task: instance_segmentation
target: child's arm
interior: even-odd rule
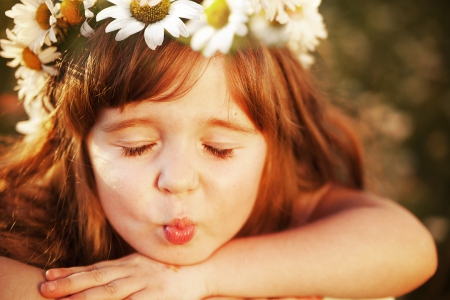
[[[235,240],[227,244],[213,255],[205,264],[216,271],[210,281],[214,292],[220,294],[249,296],[266,295],[323,295],[344,298],[370,298],[402,295],[412,290],[424,282],[436,271],[437,261],[434,243],[429,233],[416,218],[404,209],[394,203],[357,191],[350,190],[342,187],[333,187],[318,204],[308,225],[272,235]]]
[[[49,300],[43,297],[39,292],[39,285],[45,281],[43,270],[21,263],[17,261],[0,256],[0,299],[31,299],[35,300],[44,299]]]
[[[430,235],[417,219],[404,209],[393,203],[359,192],[340,187],[334,187],[318,202],[308,225],[275,234],[233,240],[222,247],[207,260],[199,265],[182,267],[178,272],[167,273],[167,268],[147,276],[136,276],[138,269],[147,269],[150,262],[143,258],[142,264],[128,265],[124,267],[135,278],[131,282],[139,281],[140,288],[135,290],[138,295],[151,295],[156,282],[163,278],[168,279],[163,285],[168,291],[179,288],[187,283],[191,293],[196,287],[207,291],[205,296],[223,295],[252,298],[264,297],[322,295],[345,298],[370,298],[401,295],[417,287],[433,274],[437,264],[434,243]],[[78,292],[88,287],[83,296],[102,293],[107,282],[100,281],[81,286],[94,277],[85,267],[80,269],[66,269],[64,275],[59,277],[56,293],[60,295]],[[113,263],[102,270],[103,274],[108,274],[109,282],[115,282],[117,290],[134,288],[124,283],[122,273],[116,268],[119,264]],[[44,287],[42,291],[44,295],[51,296],[56,294],[46,292]],[[48,279],[55,279],[50,271]],[[63,278],[69,275],[71,279]]]

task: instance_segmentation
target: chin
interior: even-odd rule
[[[150,258],[166,264],[181,266],[186,265],[191,265],[198,264],[206,260],[213,254],[216,249],[210,250],[208,251],[204,249],[195,250],[193,249],[181,249],[184,246],[180,246],[179,250],[175,248],[170,249],[160,256],[148,255]]]

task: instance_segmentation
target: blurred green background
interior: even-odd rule
[[[324,0],[321,8],[329,33],[329,39],[323,42],[318,50],[318,62],[311,71],[324,83],[325,90],[335,102],[341,104],[360,121],[359,129],[367,150],[367,160],[372,189],[378,193],[395,200],[413,212],[429,229],[435,238],[439,253],[439,267],[436,275],[420,288],[399,299],[404,300],[450,300],[450,294],[450,76],[450,0],[366,0],[362,1],[340,0]],[[14,128],[18,119],[27,119],[13,89],[15,84],[14,71],[6,66],[7,59],[0,58],[0,136],[16,134]],[[0,19],[0,38],[5,38],[4,28],[13,28],[12,20],[2,15]],[[18,0],[0,0],[0,12],[10,9]],[[351,104],[345,105],[343,99]]]

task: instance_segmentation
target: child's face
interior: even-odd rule
[[[116,231],[138,252],[156,260],[174,264],[189,264],[202,261],[234,236],[248,219],[255,202],[266,157],[267,145],[263,136],[236,103],[228,98],[226,84],[222,68],[218,61],[212,61],[202,76],[192,89],[180,99],[166,102],[154,102],[146,101],[126,106],[124,110],[103,108],[86,141],[95,176],[99,197],[107,218]]]

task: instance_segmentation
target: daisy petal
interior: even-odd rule
[[[124,28],[130,21],[130,19],[126,18],[122,18],[124,19],[117,19],[113,21],[105,28],[105,32],[107,33],[120,29]]]
[[[240,36],[244,36],[247,35],[248,31],[248,29],[246,25],[241,23],[237,24],[235,24],[235,29],[236,35]]]
[[[55,47],[49,47],[38,54],[39,60],[42,62],[40,63],[46,64],[52,62],[53,62],[60,57],[60,53],[55,51],[58,49]]]
[[[164,37],[164,29],[158,21],[157,23],[151,24],[147,27],[144,34],[145,40],[150,49],[155,50],[157,46],[161,45],[163,43]]]
[[[57,19],[52,15],[50,18],[50,23],[49,21],[50,25],[52,25],[57,23]]]
[[[186,23],[186,25],[190,34],[192,34],[196,32],[199,29],[207,25],[205,20],[199,19],[201,20],[191,20]]]
[[[219,49],[218,49],[221,53],[226,54],[228,53],[231,47],[233,42],[234,36],[233,32],[229,31],[223,31],[222,34],[218,34],[217,37],[213,38],[212,41],[214,40],[214,42],[219,43]],[[220,40],[220,44],[219,42]]]
[[[40,127],[42,123],[41,120],[37,119],[33,119],[32,121],[31,119],[29,120],[21,121],[16,124],[16,131],[22,134],[27,135],[31,135],[39,131],[39,125]]]
[[[173,17],[169,15],[160,22],[163,27],[174,37],[178,38],[180,35],[180,33],[178,25],[176,21],[176,20],[180,20],[176,17]]]
[[[248,16],[244,14],[231,14],[228,20],[231,23],[246,23],[248,20]]]
[[[194,10],[200,13],[204,11],[204,7],[202,5],[190,0],[179,0],[176,2],[171,4],[172,7],[174,5],[175,7],[182,6],[185,8],[183,9],[189,9]]]
[[[11,61],[6,63],[7,66],[14,68],[20,65],[21,61],[20,59],[15,59]]]
[[[12,10],[9,10],[5,12],[5,15],[10,18],[14,19],[16,15]]]
[[[85,17],[88,19],[90,19],[94,17],[94,13],[87,9],[85,9]]]
[[[113,6],[104,9],[97,14],[96,19],[98,21],[105,20],[103,19],[110,18],[119,19],[131,17],[131,13],[129,9],[125,9],[121,7],[117,6]]]
[[[202,53],[206,57],[210,57],[212,56],[218,51],[225,54],[228,53],[232,43],[234,35],[232,31],[224,30],[220,30],[213,36],[204,49]]]
[[[55,67],[53,67],[42,65],[42,69],[47,73],[53,76],[57,76],[59,72],[57,70]]]
[[[80,33],[85,37],[89,37],[90,36],[95,32],[93,28],[89,25],[87,21],[85,21],[81,27],[80,29]]]
[[[52,42],[56,43],[57,41],[53,28],[51,28],[49,32],[49,37]]]
[[[194,51],[198,51],[202,49],[210,38],[214,35],[215,31],[216,32],[214,28],[210,26],[206,26],[197,30],[193,35],[191,41],[191,47]]]
[[[189,31],[186,25],[183,21],[176,17],[175,19],[178,27],[179,32],[180,30],[180,35],[184,37],[189,37]]]
[[[124,28],[120,29],[115,38],[116,41],[121,41],[134,34],[144,29],[145,28],[145,24],[141,22],[135,21],[127,24]]]
[[[96,0],[84,0],[83,2],[85,9],[89,9],[90,8],[95,4]]]
[[[16,38],[14,34],[10,29],[6,29],[6,34],[8,39],[10,40],[14,40]]]
[[[200,13],[203,12],[203,7],[194,2],[190,1],[188,2],[191,2],[197,6],[192,7],[187,5],[186,5],[185,1],[178,1],[171,4],[169,12],[170,15],[176,16],[180,18],[190,19],[192,20],[201,18],[200,17]]]

